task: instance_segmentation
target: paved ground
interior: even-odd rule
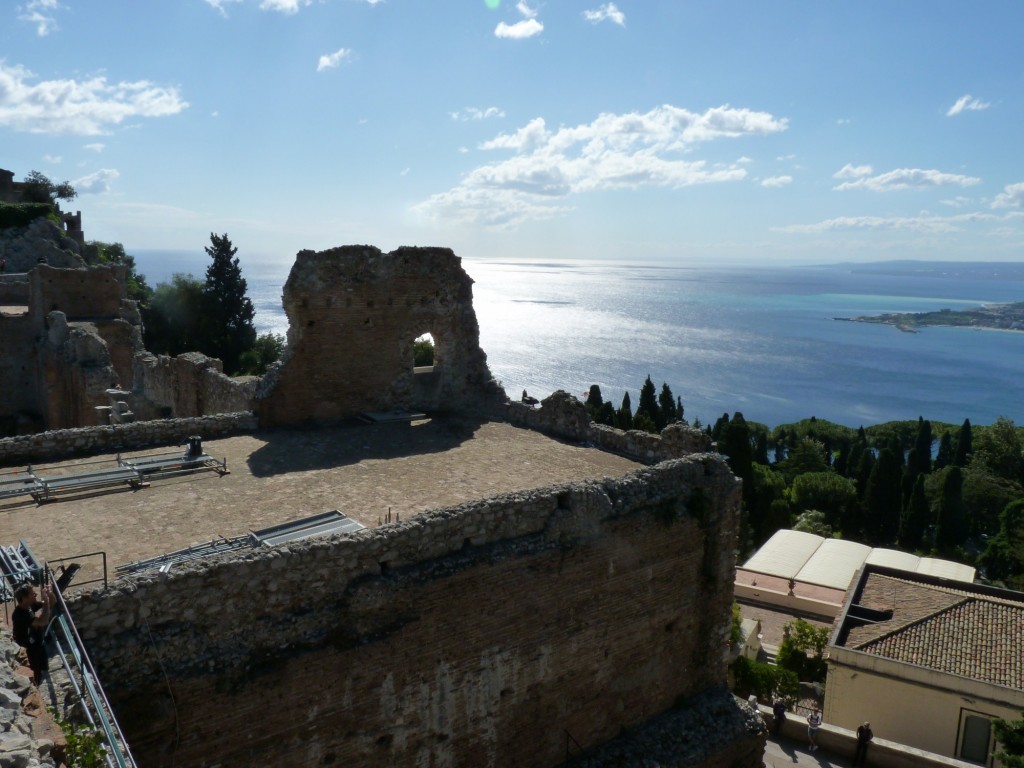
[[[336,509],[372,528],[389,512],[404,518],[422,511],[501,493],[582,479],[623,475],[641,465],[621,457],[564,443],[502,423],[436,419],[412,423],[363,424],[311,430],[278,430],[203,442],[207,454],[227,459],[230,475],[207,472],[155,481],[142,490],[118,490],[38,505],[31,500],[0,502],[0,544],[13,544],[24,538],[39,557],[49,560],[95,551],[106,551],[111,572],[115,565],[161,554],[165,552]],[[41,474],[68,472],[85,461],[33,467]],[[106,467],[115,464],[113,455],[104,458]]]
[[[762,644],[775,647],[780,645],[784,636],[783,630],[785,625],[794,621],[796,617],[793,613],[780,610],[773,610],[761,605],[754,606],[743,603],[739,603],[742,618],[760,620],[761,624]],[[810,617],[803,617],[805,621],[817,627],[832,627],[831,623]]]
[[[808,768],[827,768],[832,765],[847,768],[852,764],[852,759],[848,757],[840,757],[820,749],[811,753],[806,742],[799,742],[782,737],[774,737],[770,736],[766,745],[764,760],[765,768],[788,768],[792,766],[800,766]]]

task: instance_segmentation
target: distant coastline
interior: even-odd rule
[[[919,333],[920,329],[928,326],[963,327],[985,330],[995,330],[1019,332],[1024,331],[1024,301],[1015,303],[987,305],[978,308],[953,310],[946,308],[936,311],[912,313],[889,313],[878,315],[849,318],[836,317],[835,320],[891,325],[901,331],[908,333]]]

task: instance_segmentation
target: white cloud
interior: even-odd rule
[[[147,81],[109,83],[105,77],[99,76],[84,80],[52,80],[33,83],[34,74],[21,66],[7,66],[0,60],[0,126],[33,133],[92,135],[102,134],[129,117],[155,117],[177,114],[189,106],[181,97],[177,88],[157,86]]]
[[[59,29],[53,13],[60,7],[57,0],[31,0],[18,8],[19,20],[27,22],[36,26],[36,32],[38,36],[46,36]]]
[[[761,186],[773,188],[782,187],[790,184],[793,180],[792,176],[786,175],[777,176],[764,179],[760,182]]]
[[[980,101],[979,99],[973,97],[969,94],[965,94],[956,101],[949,109],[946,114],[948,116],[954,116],[959,114],[966,110],[969,111],[979,111],[987,109],[990,105],[990,103]]]
[[[298,12],[301,7],[306,7],[310,5],[313,0],[262,0],[259,6],[261,10],[265,10],[276,11],[288,15],[292,15]]]
[[[59,155],[55,156],[47,154],[43,158],[46,163],[55,165],[61,163],[63,158]]]
[[[505,118],[505,111],[493,106],[483,109],[472,107],[466,107],[459,111],[449,113],[453,120],[462,121],[462,122],[469,121],[483,120],[491,118]]]
[[[233,3],[238,3],[243,0],[205,0],[208,4],[219,12],[223,17],[227,17],[227,5]]]
[[[752,158],[746,156],[742,156],[736,160],[736,164],[749,164],[753,162]]]
[[[584,18],[594,24],[609,20],[621,26],[625,26],[625,15],[619,10],[615,4],[610,2],[602,5],[598,9],[582,11]]]
[[[863,171],[871,172],[868,166],[857,168],[846,166],[833,177],[838,178],[847,178],[856,177],[855,181],[847,181],[834,187],[833,190],[842,191],[856,189],[864,189],[880,192],[915,188],[920,189],[954,185],[964,187],[976,185],[981,182],[980,178],[947,173],[932,169],[913,169],[907,168],[897,169],[874,176],[866,175]],[[848,175],[840,175],[848,170]]]
[[[858,178],[870,175],[873,171],[871,165],[854,166],[848,163],[833,175],[833,178],[839,179],[850,178]]]
[[[551,218],[572,209],[555,201],[590,191],[638,188],[648,186],[674,188],[744,179],[748,173],[737,163],[721,168],[709,168],[704,160],[686,160],[677,156],[692,151],[696,144],[716,139],[769,134],[787,129],[787,120],[766,113],[723,106],[696,113],[666,104],[643,114],[602,114],[588,124],[549,130],[543,118],[536,118],[512,133],[502,134],[479,145],[481,151],[513,151],[511,158],[479,166],[465,175],[459,185],[452,190],[433,196],[416,208],[425,217],[448,221],[472,221],[489,226],[510,227],[529,219]]]
[[[939,201],[944,205],[954,208],[962,208],[971,203],[971,199],[964,196],[957,196],[953,198]]]
[[[408,175],[409,174],[411,169],[410,167],[406,167],[398,174],[403,177]]]
[[[851,120],[848,118],[839,118],[835,121],[837,125],[845,125],[850,124]]]
[[[102,169],[79,179],[73,180],[72,185],[80,195],[91,194],[99,194],[109,192],[111,183],[120,176],[119,171],[112,169]]]
[[[523,0],[519,0],[516,5],[517,10],[527,19],[531,19],[537,17],[537,10],[531,7]]]
[[[499,22],[494,31],[495,36],[499,38],[516,39],[525,39],[541,33],[544,29],[543,24],[532,18],[511,24],[503,22]]]
[[[337,68],[341,62],[352,57],[352,53],[351,49],[341,48],[332,53],[319,56],[317,72],[332,68]]]
[[[97,142],[84,145],[85,150],[86,149],[97,153],[101,153],[105,148],[105,144]]]
[[[776,231],[805,234],[839,231],[865,230],[870,231],[908,231],[918,233],[943,234],[963,231],[965,225],[976,223],[989,223],[1006,221],[1009,217],[999,217],[993,214],[981,213],[965,213],[951,216],[939,216],[927,214],[907,217],[889,216],[865,216],[837,217],[812,224],[787,226],[775,228]]]
[[[996,196],[991,205],[992,208],[1009,208],[1007,207],[1019,208],[1024,207],[1024,183],[1015,183],[1004,187],[1004,191]]]

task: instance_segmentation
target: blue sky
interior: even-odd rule
[[[76,184],[87,238],[121,242],[129,249],[203,250],[211,232],[228,232],[246,263],[290,264],[297,250],[355,243],[447,246],[468,257],[627,259],[684,263],[800,263],[907,258],[1024,261],[1024,2],[1011,1],[745,2],[538,0],[179,0],[175,2],[16,0],[0,7],[0,165],[21,178],[32,169]]]

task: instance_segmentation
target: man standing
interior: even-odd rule
[[[816,736],[822,722],[821,715],[816,707],[807,718],[808,726],[809,751],[813,752],[817,750],[818,746],[816,742]]]
[[[853,766],[863,765],[866,757],[868,746],[873,738],[873,733],[870,727],[870,723],[866,721],[858,728],[856,733],[857,739],[856,750],[853,762]]]
[[[776,698],[772,706],[773,714],[773,734],[776,736],[780,735],[782,726],[786,719],[786,712],[787,708],[785,702],[781,696]]]
[[[26,649],[29,665],[32,670],[37,687],[41,682],[42,677],[48,670],[49,664],[44,643],[45,632],[50,620],[52,606],[54,602],[54,596],[51,587],[44,588],[43,601],[37,600],[37,594],[34,586],[27,582],[18,586],[15,591],[16,606],[12,613],[12,635],[16,643]]]

